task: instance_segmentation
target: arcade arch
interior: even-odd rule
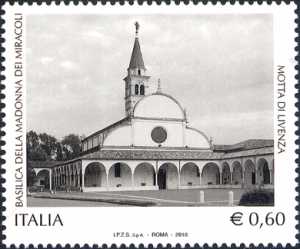
[[[154,168],[152,164],[148,163],[142,163],[138,164],[134,171],[134,185],[137,186],[151,186],[155,185],[156,181],[155,169]]]
[[[246,186],[250,186],[255,184],[256,183],[255,166],[252,160],[248,159],[244,164],[244,182]]]
[[[115,163],[110,167],[108,175],[108,186],[113,187],[123,187],[132,186],[132,181],[133,177],[131,169],[126,163],[120,162],[116,162],[118,163]]]
[[[50,189],[50,180],[49,176],[50,176],[49,170],[43,169],[44,170],[40,170],[36,175],[37,180],[37,184],[40,186],[42,186],[46,189]]]
[[[242,184],[243,180],[243,172],[241,163],[237,161],[234,161],[232,165],[232,183],[233,185],[237,185]]]
[[[89,164],[88,164],[86,168],[85,167],[84,178],[84,187],[99,187],[106,186],[106,171],[104,165],[98,162],[94,162]]]
[[[225,185],[227,184],[231,184],[231,174],[229,164],[226,162],[225,161],[222,165],[222,180],[221,184]]]
[[[178,188],[178,171],[176,166],[172,163],[163,163],[159,168],[157,175],[157,184],[160,190],[161,189],[174,189]]]
[[[202,185],[215,185],[220,184],[220,173],[218,165],[216,163],[210,162],[205,165],[202,170],[202,177],[201,181]]]
[[[189,162],[190,163],[185,163],[182,167],[180,173],[180,182],[182,186],[189,186],[200,185],[200,172],[198,167],[195,163]]]
[[[270,172],[268,163],[266,159],[262,158],[260,158],[257,163],[257,168],[258,172],[257,177],[257,184],[263,185],[264,184],[270,184]]]

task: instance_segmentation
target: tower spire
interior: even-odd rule
[[[127,70],[127,75],[124,79],[125,83],[125,111],[126,115],[130,117],[132,116],[134,107],[138,100],[144,97],[147,93],[148,83],[150,76],[147,76],[146,72],[146,68],[144,64],[143,57],[141,51],[138,35],[139,35],[140,24],[137,22],[134,23],[135,29],[135,35],[134,44],[130,60],[129,66]]]
[[[136,35],[134,45],[132,52],[130,61],[128,70],[129,69],[131,69],[136,70],[134,69],[141,70],[146,70],[144,63],[143,58],[141,51],[140,45],[139,43],[138,34],[140,26],[141,25],[137,22],[135,22],[135,33]]]

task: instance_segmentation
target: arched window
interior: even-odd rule
[[[138,69],[138,75],[141,75],[141,71],[142,70]]]
[[[137,83],[135,86],[135,94],[138,95],[139,93],[139,87]]]
[[[140,88],[140,95],[144,95],[145,93],[144,89],[144,85],[141,85]]]

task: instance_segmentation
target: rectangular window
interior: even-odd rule
[[[115,177],[121,177],[121,167],[120,163],[116,163],[114,167],[115,167]]]

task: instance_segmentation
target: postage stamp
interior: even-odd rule
[[[296,87],[295,53],[296,4],[267,4],[231,5],[155,5],[63,5],[4,5],[4,70],[5,136],[4,156],[5,182],[5,245],[45,245],[111,245],[188,244],[255,244],[296,244],[296,156]]]

